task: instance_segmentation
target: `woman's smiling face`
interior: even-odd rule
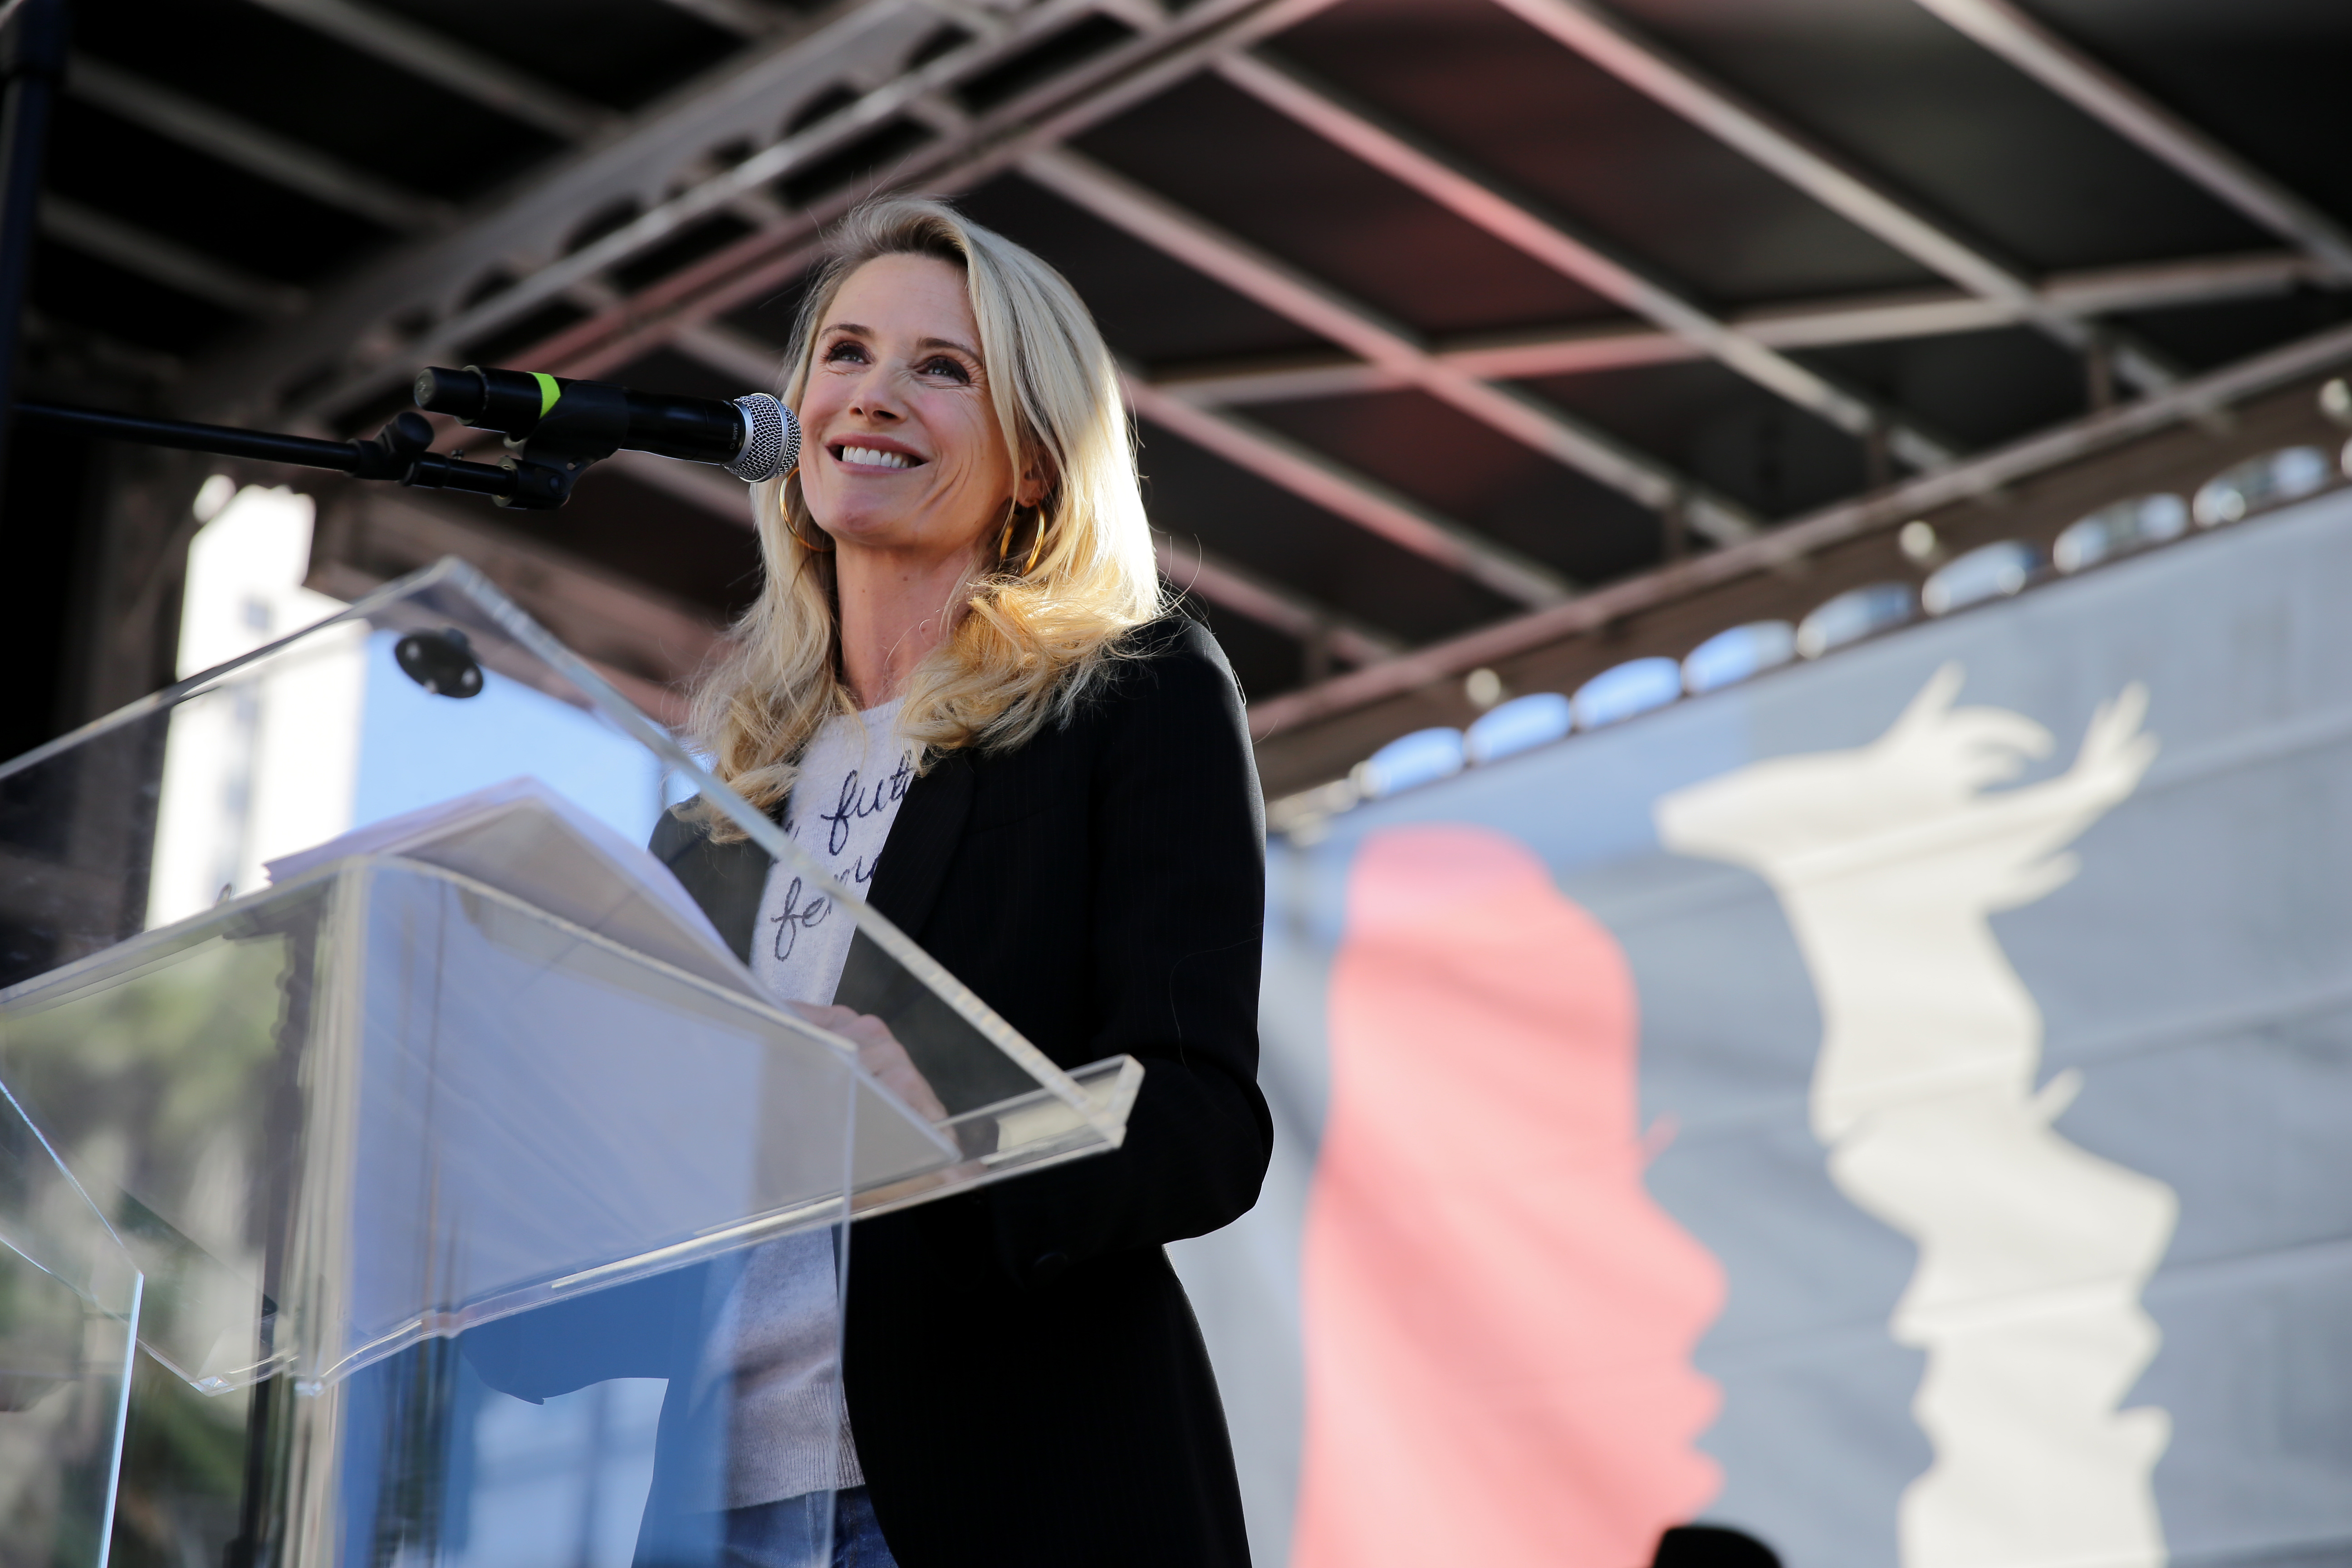
[[[887,255],[864,264],[843,283],[819,327],[813,365],[798,410],[808,441],[801,473],[802,492],[814,521],[843,546],[942,555],[972,548],[1003,524],[1016,490],[1014,468],[995,414],[962,270],[928,255]],[[1033,504],[1043,487],[1032,481],[1018,486],[1023,504]]]

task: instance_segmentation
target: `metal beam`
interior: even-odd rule
[[[1294,68],[1258,52],[1230,55],[1217,68],[1227,80],[1350,153],[1585,288],[1654,323],[1764,388],[1860,439],[1885,438],[1890,454],[1916,469],[1931,469],[1955,460],[1956,448],[1866,396],[1845,387],[1713,314],[1615,247],[1502,187],[1498,181],[1400,123]]]
[[[582,100],[400,16],[347,0],[253,0],[262,5],[476,102],[569,142],[585,139],[618,118],[610,111]]]
[[[2261,225],[2321,259],[2336,278],[2352,279],[2352,231],[2055,33],[2008,0],[1917,0],[1925,8]]]
[[[681,329],[670,340],[670,346],[709,367],[737,378],[747,389],[773,391],[779,386],[784,353],[717,322],[708,321]]]
[[[939,0],[837,0],[828,10],[771,35],[720,68],[688,84],[598,142],[442,237],[405,247],[337,286],[304,320],[199,368],[185,411],[210,417],[287,410],[268,405],[278,388],[302,382],[325,387],[292,414],[306,415],[378,391],[404,376],[415,355],[440,352],[512,323],[590,276],[629,259],[781,177],[877,130],[922,96],[949,88],[1084,15],[1091,0],[1046,0],[947,54],[909,70],[905,62],[940,26]],[[779,140],[778,130],[800,107],[845,80],[879,80],[883,85],[818,122]],[[383,321],[422,316],[436,325],[401,351],[400,362],[365,346]],[[642,205],[642,216],[570,255],[564,247],[592,219],[628,201]],[[1178,26],[1209,31],[1237,10],[1271,9],[1266,0],[1199,0]],[[522,275],[513,287],[467,306],[467,297],[492,268]],[[1132,60],[1132,47],[1072,73]],[[748,143],[761,149],[749,162],[721,152]],[[791,215],[783,232],[815,224],[807,212]],[[1037,100],[1034,92],[1003,110],[1014,113]],[[341,363],[349,374],[320,378]]]
[[[1612,75],[1673,110],[1862,228],[1971,291],[2000,301],[2076,353],[2097,350],[2105,341],[2119,374],[2146,391],[2169,386],[2178,376],[2156,354],[2047,304],[2028,277],[1927,216],[1836,153],[1673,55],[1590,0],[1494,0]]]
[[[1014,29],[1002,29],[942,56],[919,69],[892,78],[845,108],[658,203],[619,229],[541,266],[513,286],[440,323],[415,348],[461,342],[482,334],[614,268],[722,209],[738,210],[746,199],[762,197],[768,184],[877,129],[941,88],[1005,52],[1005,44],[1051,31],[1092,8],[1096,0],[1041,0]],[[340,388],[329,399],[351,395]]]
[[[52,194],[44,194],[40,207],[40,226],[45,234],[132,273],[242,314],[266,317],[300,310],[307,298],[300,289],[268,279]]]
[[[1952,289],[1871,294],[1759,309],[1726,316],[1726,324],[1774,349],[1787,350],[1895,341],[1994,330],[2019,324],[2021,313],[2002,302]],[[2319,264],[2299,253],[2281,251],[2056,274],[2043,279],[2040,292],[2057,308],[2078,313],[2146,310],[2286,293],[2300,285],[2327,282]],[[1432,354],[1465,372],[1489,380],[1528,380],[1695,360],[1703,353],[1690,339],[1643,326],[1584,325],[1468,336],[1433,343]],[[1394,391],[1411,384],[1389,367],[1354,359],[1280,356],[1160,367],[1150,380],[1160,391],[1197,404],[1235,405]]]
[[[956,130],[935,147],[918,149],[895,169],[877,176],[873,189],[917,189],[950,195],[1005,173],[1031,150],[1055,145],[1176,85],[1226,51],[1245,47],[1330,6],[1336,0],[1193,0],[1161,30],[1113,48],[976,117],[945,116]],[[673,334],[784,285],[822,253],[817,230],[849,207],[856,195],[834,195],[790,216],[790,219],[633,297],[625,305],[557,332],[536,353],[568,374],[595,375],[667,342]],[[908,110],[912,118],[936,104],[936,97],[917,99]]]
[[[2075,314],[2155,310],[2287,292],[2302,285],[2327,286],[2327,280],[2309,259],[2291,252],[2245,252],[2054,273],[2043,278],[2040,289],[2053,308]]]
[[[2198,419],[2296,380],[2352,362],[2352,325],[2340,324],[2149,395],[2031,437],[1873,496],[1837,503],[1750,541],[1612,584],[1567,603],[1415,650],[1395,660],[1358,670],[1318,686],[1252,703],[1249,724],[1259,738],[1444,681],[1563,638],[1593,631],[1706,587],[1784,566],[1811,553],[1945,506],[1996,493],[2003,488],[2171,426]]]
[[[311,419],[404,380],[417,357],[461,345],[467,333],[507,327],[547,297],[569,291],[570,279],[540,295],[538,274],[586,216],[609,208],[616,192],[642,192],[657,224],[706,203],[731,207],[740,192],[700,188],[716,151],[765,140],[792,109],[842,79],[873,80],[891,60],[903,61],[937,29],[937,13],[962,16],[971,7],[943,0],[841,0],[798,30],[767,39],[734,66],[686,86],[631,125],[435,246],[411,247],[336,289],[300,321],[195,368],[177,403],[191,416]],[[869,185],[832,193],[520,353],[562,374],[595,375],[665,342],[672,334],[784,285],[818,253],[817,232],[872,188],[915,186],[950,194],[1001,174],[1025,150],[1067,136],[1173,86],[1222,51],[1244,47],[1330,5],[1335,0],[1192,0],[1157,34],[1144,33],[1086,58],[970,120],[961,132],[917,148]],[[785,174],[875,128],[870,114],[912,87],[908,108],[1037,40],[1028,29],[1066,24],[1086,0],[1043,0],[974,44],[912,70],[795,138]],[[667,237],[670,227],[634,226],[600,242],[606,268]],[[521,283],[449,320],[486,268],[524,272]],[[393,353],[380,330],[384,321],[441,318],[441,325]],[[294,403],[283,389],[310,387]]]
[[[1748,536],[1759,524],[1743,508],[1700,487],[1615,438],[1518,392],[1465,374],[1433,357],[1411,331],[1097,163],[1063,147],[1032,152],[1019,164],[1025,176],[1244,295],[1377,363],[1387,366],[1423,390],[1503,433],[1662,513],[1680,510],[1692,528],[1719,543]]]
[[[290,189],[400,232],[445,227],[456,216],[450,205],[414,195],[319,152],[101,60],[77,54],[70,62],[68,87],[75,96],[118,117]]]
[[[751,0],[663,0],[666,5],[714,26],[744,37],[755,37],[777,28],[787,19],[781,14]]]
[[[1538,605],[1558,603],[1571,595],[1573,585],[1550,569],[1475,532],[1366,476],[1360,475],[1282,436],[1242,419],[1172,399],[1130,375],[1125,388],[1136,414],[1349,521],[1523,605]]]
[[[1399,656],[1403,645],[1221,557],[1192,541],[1181,541],[1155,528],[1155,550],[1162,576],[1181,593],[1190,594],[1240,615],[1352,666],[1364,666]]]

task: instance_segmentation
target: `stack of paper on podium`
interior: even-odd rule
[[[288,883],[338,859],[359,856],[404,858],[456,872],[621,945],[759,1000],[765,997],[692,897],[649,852],[535,776],[523,775],[352,830],[322,844],[270,860],[263,868],[271,884]]]
[[[671,874],[635,841],[682,785],[808,879],[822,880],[775,826],[709,776],[674,740],[463,565],[446,562],[315,629],[205,672],[0,771],[0,1081],[139,1280],[141,1363],[128,1415],[134,1456],[177,1444],[200,1450],[125,1468],[125,1528],[157,1526],[210,1559],[321,1564],[397,1546],[404,1561],[457,1563],[534,1507],[483,1454],[554,1415],[492,1393],[435,1346],[471,1329],[716,1259],[759,1244],[1116,1146],[1141,1070],[1125,1058],[1065,1072],[845,889],[827,887],[857,925],[866,984],[947,1108],[935,1126],[861,1071],[855,1047],[773,1004]],[[321,771],[351,792],[295,813],[316,843],[272,841],[272,817],[223,809],[292,788],[255,775],[274,725],[299,721],[284,693],[329,687],[364,692],[357,757]],[[478,702],[507,703],[513,725],[590,726],[498,784]],[[583,806],[631,756],[648,764],[638,820]],[[188,914],[160,892],[164,838],[172,865],[220,882],[218,900]],[[463,697],[417,689],[418,638],[429,658],[478,662]],[[564,1474],[591,1491],[630,1469],[591,1442]],[[422,780],[444,797],[405,801],[383,780]],[[321,682],[319,660],[366,660],[352,677]]]

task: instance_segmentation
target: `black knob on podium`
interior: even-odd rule
[[[462,631],[453,627],[437,632],[427,631],[409,634],[395,644],[394,651],[396,663],[404,674],[432,694],[467,700],[479,694],[484,686],[484,673],[471,653],[469,641]]]

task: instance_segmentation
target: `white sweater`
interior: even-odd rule
[[[830,1230],[788,1237],[753,1249],[712,1342],[710,1373],[733,1379],[728,1506],[745,1507],[864,1482],[841,1391],[837,1260]],[[787,807],[784,828],[837,881],[863,893],[915,771],[915,753],[895,733],[899,701],[856,716],[835,716],[811,740]],[[753,973],[777,1000],[827,1004],[833,1000],[856,930],[854,923],[781,862],[771,870],[751,951]]]

